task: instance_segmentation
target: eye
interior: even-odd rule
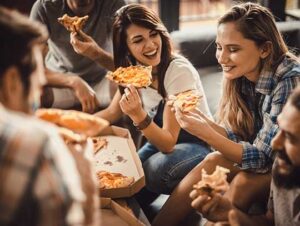
[[[239,49],[235,47],[230,47],[229,50],[229,52],[233,53],[238,51]]]
[[[215,46],[218,51],[221,51],[222,49],[223,48],[219,45],[215,43]]]
[[[141,38],[137,38],[139,39],[135,39],[131,42],[135,44],[142,42],[143,39]]]
[[[156,31],[151,31],[150,33],[150,37],[156,37],[159,33]]]

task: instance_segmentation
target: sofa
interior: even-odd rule
[[[222,73],[221,69],[218,65],[215,55],[216,48],[214,43],[216,38],[216,26],[199,26],[198,30],[193,29],[191,30],[175,31],[170,34],[176,49],[182,54],[190,60],[197,69],[203,85],[203,87],[207,97],[209,107],[212,113],[215,114],[221,94]],[[278,22],[277,25],[285,40],[290,49],[298,56],[300,53],[300,21],[290,21],[286,22]],[[160,195],[145,211],[146,214],[150,221],[159,210],[168,197],[167,195]],[[187,225],[197,225],[196,221],[200,218],[194,215],[189,216]]]

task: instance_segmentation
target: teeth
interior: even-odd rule
[[[149,56],[154,55],[156,52],[156,50],[153,50],[153,51],[146,53],[144,53],[144,55]]]
[[[227,72],[231,70],[233,67],[225,66],[222,67],[223,71]]]

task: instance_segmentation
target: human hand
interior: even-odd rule
[[[209,194],[202,194],[201,196],[195,188],[190,194],[190,196],[192,199],[192,204],[191,202],[192,207],[196,209],[198,211],[206,218],[211,221],[227,221],[228,219],[228,212],[233,208],[229,200],[220,194],[216,192],[213,192],[208,195]]]
[[[145,117],[147,113],[143,110],[142,105],[142,104],[138,91],[133,85],[129,85],[126,89],[125,87],[124,93],[122,96],[120,101],[119,102],[122,112],[127,115],[136,123],[138,123],[142,121]]]
[[[210,125],[210,119],[202,113],[199,109],[195,109],[189,112],[182,112],[179,108],[175,106],[173,110],[175,114],[175,116],[178,122],[182,129],[183,129],[205,141],[208,136],[213,129]]]
[[[92,37],[84,33],[84,32],[80,30],[76,32],[72,32],[70,35],[70,42],[75,52],[82,55],[87,57],[91,59],[91,60],[95,60],[97,58],[98,54],[99,45],[96,43]]]
[[[97,99],[95,91],[82,79],[80,77],[76,76],[77,77],[73,77],[73,85],[72,85],[74,92],[76,96],[80,102],[82,106],[82,111],[85,112],[90,113],[94,113],[100,105],[98,100]]]

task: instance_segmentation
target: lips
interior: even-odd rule
[[[157,52],[157,49],[155,49],[155,50],[147,52],[148,53],[144,53],[145,56],[148,57],[154,56]]]

